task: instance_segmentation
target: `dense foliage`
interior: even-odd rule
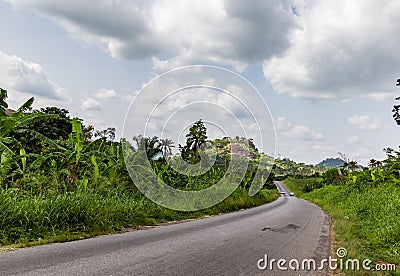
[[[157,205],[143,196],[132,182],[127,171],[123,154],[123,140],[115,141],[115,128],[108,128],[104,130],[95,130],[93,126],[85,126],[80,118],[71,118],[68,110],[52,107],[48,107],[35,110],[31,108],[34,98],[30,99],[15,111],[7,108],[7,90],[0,89],[0,244],[55,240],[60,241],[133,227],[165,221],[197,217],[207,214],[213,214],[256,206],[274,200],[278,195],[276,191],[265,189],[253,197],[249,196],[246,189],[250,186],[257,168],[257,160],[253,160],[239,188],[229,197],[219,204],[207,210],[187,213],[170,210]],[[129,142],[133,149],[141,148],[145,150],[155,173],[168,184],[176,188],[186,190],[198,190],[213,186],[225,173],[230,161],[230,154],[228,150],[218,155],[216,164],[203,175],[193,176],[177,173],[167,161],[172,155],[173,142],[166,138],[135,136]],[[208,142],[212,145],[214,141],[207,141],[206,128],[200,119],[189,129],[186,145],[181,148],[182,156],[192,163],[198,162],[204,144]],[[265,181],[265,188],[271,187],[272,180]],[[225,147],[231,142],[227,138]]]
[[[189,128],[189,132],[186,136],[187,140],[184,146],[179,145],[179,149],[181,153],[182,158],[186,161],[192,164],[198,163],[201,159],[200,154],[200,150],[204,149],[207,138],[207,130],[202,120],[198,120]]]
[[[392,109],[393,115],[393,117],[395,121],[398,124],[396,125],[400,125],[400,105],[398,104],[397,104],[393,106],[393,111]],[[400,79],[399,80],[398,78],[396,86],[400,86]],[[396,100],[400,100],[400,97],[397,97]]]
[[[347,248],[353,258],[370,258],[378,262],[400,263],[400,258],[398,252],[400,252],[400,214],[399,210],[400,202],[400,152],[390,148],[385,150],[387,157],[384,161],[371,160],[368,168],[361,168],[354,170],[347,168],[330,168],[319,177],[300,179],[292,178],[286,180],[286,184],[300,196],[319,204],[333,216],[339,246]]]

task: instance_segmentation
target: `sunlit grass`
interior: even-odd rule
[[[232,195],[217,205],[206,210],[193,212],[181,212],[167,209],[156,204],[144,197],[139,197],[135,194],[116,192],[111,192],[106,194],[91,192],[72,192],[58,195],[46,194],[39,195],[19,194],[16,189],[0,190],[0,242],[2,246],[16,243],[21,246],[42,244],[50,242],[63,242],[108,233],[115,233],[130,229],[135,229],[143,225],[153,225],[163,222],[190,219],[248,208],[271,202],[279,196],[276,190],[262,190],[255,197],[249,197],[246,190],[238,188]]]
[[[345,247],[348,251],[351,258],[363,259],[368,258],[376,262],[386,262],[400,265],[400,187],[394,183],[387,182],[379,185],[374,185],[366,186],[362,189],[356,189],[350,185],[333,186],[329,185],[313,191],[309,193],[302,193],[298,185],[296,180],[289,179],[284,182],[290,187],[290,189],[297,190],[299,196],[317,204],[325,210],[332,216],[336,243],[336,248],[341,247]],[[360,272],[361,274],[345,272],[349,275],[365,275]],[[398,274],[400,274],[400,267],[397,268]]]

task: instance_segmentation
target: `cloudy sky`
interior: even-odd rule
[[[237,90],[236,98],[230,94],[203,92],[197,89],[186,90],[175,99],[171,98],[157,109],[151,125],[153,133],[162,132],[168,122],[170,129],[163,134],[183,133],[189,121],[201,116],[207,116],[212,136],[223,136],[222,127],[230,128],[230,134],[235,135],[234,121],[219,122],[213,126],[212,118],[223,119],[228,113],[236,118],[247,117],[244,111],[236,108],[233,99],[247,106],[251,114],[261,113],[256,103],[267,103],[270,114],[265,113],[265,120],[273,120],[276,132],[276,155],[314,164],[327,157],[338,157],[338,151],[364,164],[371,158],[384,159],[383,148],[399,146],[400,130],[392,120],[391,109],[400,90],[395,84],[400,75],[400,38],[398,34],[400,1],[355,0],[267,0],[263,1],[219,0],[190,1],[186,0],[88,0],[84,1],[26,0],[0,0],[0,87],[8,90],[10,107],[16,107],[29,97],[35,96],[35,108],[53,105],[69,109],[73,116],[79,116],[99,129],[114,126],[121,137],[126,115],[132,101],[143,91],[143,101],[132,105],[137,110],[152,111],[154,103],[159,104],[161,95],[146,83],[172,69],[198,64],[218,66],[238,73],[250,82],[258,92],[239,89],[234,79],[230,84],[224,76],[209,76],[201,83],[214,88],[216,82],[223,91]],[[193,101],[197,102],[184,122],[172,117],[181,106],[191,106]],[[257,141],[260,132],[246,132]],[[254,124],[244,121],[250,130]],[[230,111],[224,115],[220,108]]]

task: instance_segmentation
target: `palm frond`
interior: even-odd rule
[[[29,133],[35,138],[36,138],[52,147],[59,150],[65,150],[65,148],[60,145],[61,144],[57,142],[59,141],[53,140],[38,132],[34,130],[28,129],[22,129],[17,131],[19,133]]]
[[[28,126],[31,124],[38,122],[42,122],[48,120],[58,118],[58,115],[52,114],[51,114],[32,113],[24,116],[19,120],[17,121],[16,126],[16,127],[20,128],[24,128]]]
[[[0,150],[1,152],[5,152],[11,155],[14,155],[13,151],[5,144],[7,144],[9,139],[0,138]]]
[[[26,101],[23,105],[18,108],[18,112],[24,112],[30,109],[31,108],[34,101],[34,97],[32,97]]]

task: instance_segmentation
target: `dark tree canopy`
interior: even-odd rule
[[[203,123],[201,119],[197,121],[190,127],[189,132],[186,136],[187,140],[185,146],[178,145],[180,150],[182,158],[187,161],[191,163],[198,163],[200,160],[200,156],[199,151],[205,143],[207,139],[207,130]]]
[[[400,125],[400,104],[396,105],[394,105],[393,108],[392,113],[393,111],[393,117],[395,121],[398,124],[396,125]],[[396,86],[400,86],[400,79],[398,79],[397,82]],[[397,97],[396,100],[400,100],[400,97]]]
[[[24,114],[22,116],[38,115],[36,116],[44,115],[48,115],[52,117],[43,116],[43,119],[39,120],[32,120],[28,122],[25,126],[25,128],[32,131],[26,131],[24,132],[12,131],[11,136],[20,142],[27,152],[36,153],[40,153],[42,150],[42,146],[41,139],[35,136],[34,131],[52,140],[56,140],[61,139],[67,140],[69,135],[72,130],[72,121],[68,114],[69,114],[69,111],[65,109],[61,109],[57,107],[46,107],[39,110],[34,110],[30,112],[25,112],[31,109],[24,109]]]
[[[104,139],[108,141],[113,141],[115,139],[116,135],[116,129],[113,127],[107,127],[109,128],[100,131],[96,131],[94,135],[97,139],[98,138]]]
[[[161,144],[159,139],[157,136],[149,137],[144,137],[141,135],[132,138],[133,142],[133,150],[145,150],[147,156],[149,160],[154,160],[158,157],[162,156]]]
[[[0,88],[0,116],[4,116],[6,115],[6,111],[8,107],[8,104],[6,103],[7,95],[7,90]]]
[[[60,138],[65,140],[68,139],[68,135],[72,132],[72,120],[69,115],[69,111],[68,110],[56,107],[52,107],[46,107],[39,110],[34,110],[33,113],[40,113],[57,115],[58,117],[42,122],[37,122],[32,125],[32,128],[49,138],[55,140]]]

